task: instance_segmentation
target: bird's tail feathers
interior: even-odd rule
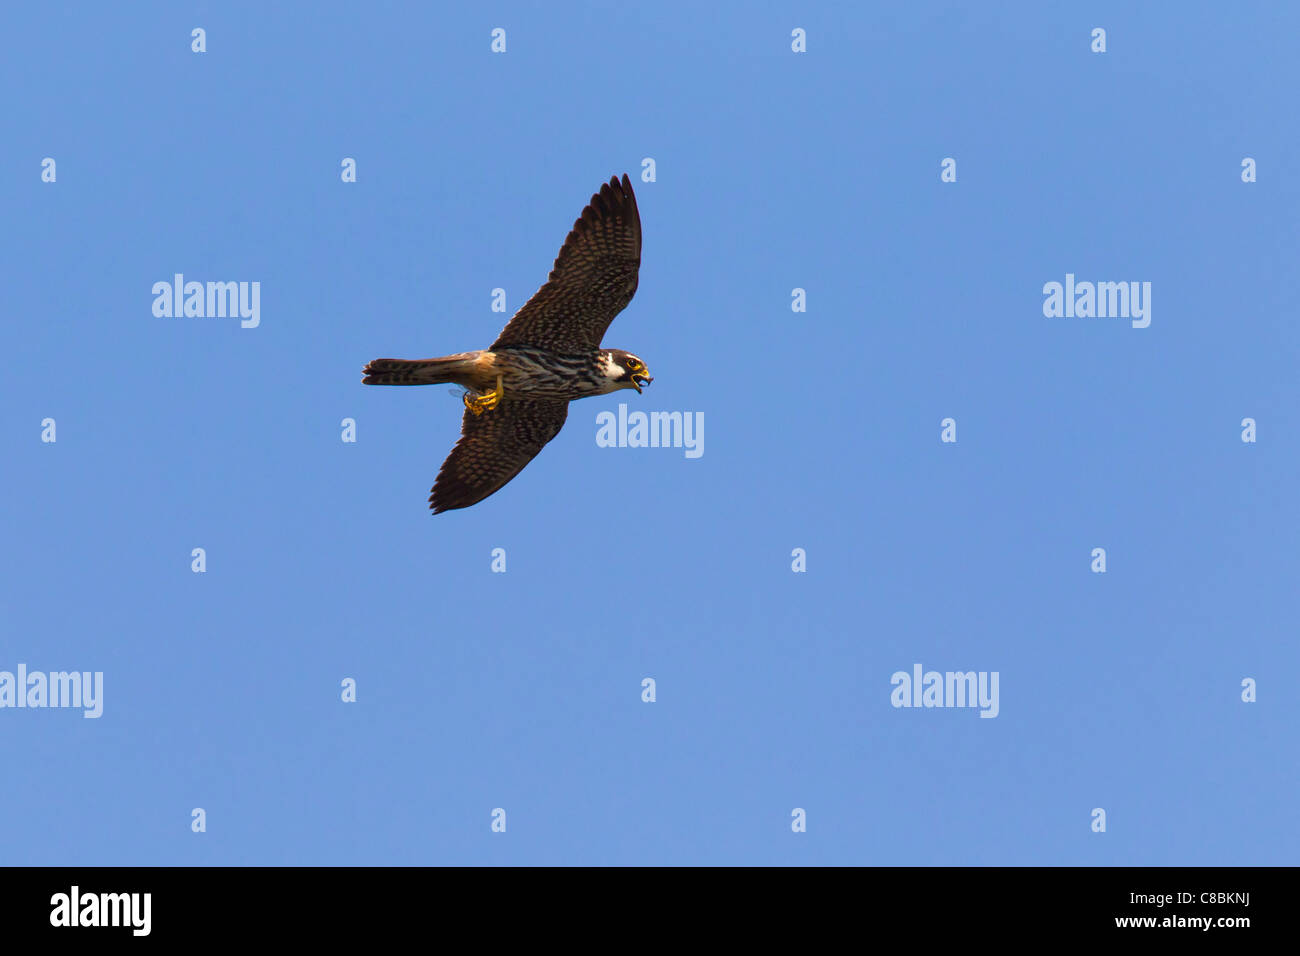
[[[471,360],[462,355],[418,360],[390,359],[377,359],[370,362],[363,371],[363,385],[423,385],[453,382],[458,383],[462,372]]]

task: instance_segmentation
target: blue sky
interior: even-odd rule
[[[1293,864],[1296,860],[1298,396],[1296,35],[1294,6],[1073,4],[710,5],[282,5],[197,3],[5,8],[0,199],[6,280],[0,670],[103,672],[103,716],[66,709],[0,708],[0,864]],[[364,388],[359,370],[372,357],[428,357],[488,346],[507,317],[490,309],[499,286],[512,313],[543,282],[566,231],[601,181],[631,173],[645,230],[640,290],[604,340],[647,359],[652,387],[574,403],[565,429],[510,486],[473,508],[430,517],[424,499],[459,430],[460,403],[450,388]],[[152,286],[173,277],[260,283],[260,320],[154,317]],[[891,707],[892,674],[924,670],[998,672],[999,711]],[[597,447],[596,415],[619,407],[704,416],[704,449]],[[1078,280],[1150,282],[1150,319],[1045,317],[1043,286]]]

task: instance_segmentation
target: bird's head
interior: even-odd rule
[[[607,349],[602,354],[602,366],[605,377],[611,382],[610,391],[625,388],[634,388],[640,393],[643,387],[653,381],[644,362],[637,356],[625,351],[616,349]]]

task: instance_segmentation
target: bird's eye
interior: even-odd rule
[[[628,369],[634,372],[638,370],[641,366],[641,364],[638,360],[634,359],[628,359]]]

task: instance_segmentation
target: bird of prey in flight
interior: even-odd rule
[[[630,302],[637,288],[641,248],[641,225],[632,187],[627,174],[602,185],[578,218],[558,254],[548,280],[512,318],[489,349],[419,360],[375,359],[365,367],[363,385],[421,385],[453,383],[466,388],[461,436],[439,471],[429,499],[433,513],[468,507],[495,493],[515,477],[564,426],[570,401],[632,387],[639,391],[652,380],[644,362],[631,352],[601,347],[601,340],[614,318]]]

